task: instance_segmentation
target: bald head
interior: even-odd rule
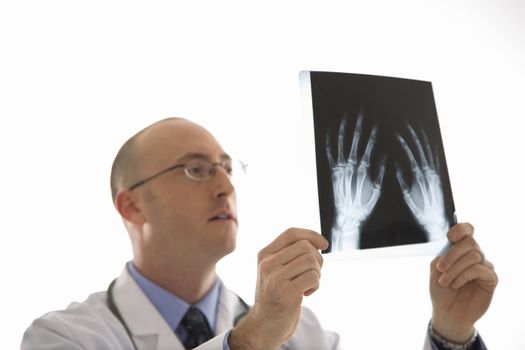
[[[118,192],[123,189],[128,188],[134,183],[146,175],[148,168],[154,167],[155,163],[162,162],[164,144],[167,140],[179,137],[183,135],[185,129],[198,129],[209,134],[209,132],[197,124],[182,118],[166,118],[150,125],[138,132],[125,142],[118,152],[114,160],[112,167],[110,181],[111,191],[113,202]]]

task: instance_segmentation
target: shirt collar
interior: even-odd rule
[[[188,309],[191,305],[151,281],[140,273],[131,261],[127,265],[128,271],[132,277],[142,290],[146,296],[159,312],[173,330],[177,329],[181,321]],[[215,284],[207,294],[197,303],[193,305],[203,312],[212,330],[215,330],[216,318],[219,298],[221,287],[221,282],[219,278],[216,278]]]

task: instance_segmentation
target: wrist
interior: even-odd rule
[[[431,325],[434,331],[438,334],[452,342],[461,343],[468,341],[471,338],[475,331],[474,324],[469,322],[453,322],[449,320],[446,316],[441,315],[437,312],[433,312],[431,321]]]
[[[342,224],[338,224],[336,219],[336,221],[334,225],[332,232],[336,233],[342,237],[351,237],[358,236],[360,231],[360,225],[355,223],[356,222],[343,222]]]
[[[464,336],[465,332],[455,333],[457,332],[442,333],[437,329],[434,324],[434,320],[431,320],[429,324],[429,333],[432,339],[439,344],[445,349],[456,350],[468,350],[476,340],[478,335],[477,331],[472,327],[471,331],[467,337]]]
[[[344,227],[335,227],[332,231],[332,251],[342,251],[350,249],[359,249],[359,244],[360,238],[358,229],[352,228],[351,229]]]
[[[252,343],[253,339],[244,335],[240,329],[236,327],[236,328],[232,329],[228,337],[228,345],[230,350],[253,349],[261,349]]]
[[[240,321],[238,325],[233,328],[229,334],[228,343],[230,350],[258,350],[275,349],[281,344],[276,344],[273,347],[271,342],[276,340],[274,338],[265,336],[262,327],[260,327],[260,323],[253,319],[252,315],[248,314]]]
[[[432,220],[429,220],[423,223],[423,226],[427,233],[429,241],[434,241],[446,238],[446,235],[450,227],[448,221],[443,212],[443,214],[436,217]]]

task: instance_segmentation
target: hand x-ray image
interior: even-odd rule
[[[313,116],[321,231],[331,244],[325,252],[338,252],[446,241],[446,233],[454,221],[454,206],[431,83],[423,81],[378,76],[342,73],[316,72],[302,72],[301,85],[307,84]]]

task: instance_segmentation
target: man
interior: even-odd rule
[[[134,258],[107,291],[93,294],[85,302],[72,304],[65,310],[49,313],[34,321],[23,336],[21,349],[188,349],[196,347],[200,349],[339,349],[339,338],[337,334],[323,330],[311,311],[301,306],[303,298],[318,290],[322,259],[319,250],[326,249],[328,243],[320,234],[304,229],[292,228],[285,231],[259,253],[255,302],[250,308],[238,297],[222,285],[215,272],[216,263],[235,248],[237,225],[235,190],[231,182],[231,159],[211,134],[200,126],[185,119],[169,118],[151,125],[134,136],[123,145],[113,164],[111,183],[113,200],[131,239]],[[483,350],[482,341],[474,330],[474,324],[488,308],[497,282],[493,267],[484,257],[472,236],[473,228],[466,223],[453,226],[448,235],[453,245],[446,254],[432,262],[430,283],[433,311],[426,349],[446,349],[446,341]]]

